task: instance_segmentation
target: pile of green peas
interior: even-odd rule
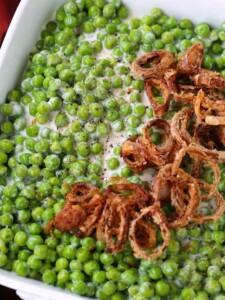
[[[45,233],[44,228],[64,206],[66,192],[78,181],[88,182],[100,188],[104,187],[103,176],[104,167],[113,175],[125,177],[130,182],[142,184],[141,176],[135,176],[129,167],[125,166],[120,157],[121,143],[116,141],[107,160],[103,159],[107,142],[111,137],[120,136],[123,140],[141,133],[141,128],[154,114],[145,96],[143,81],[135,79],[129,67],[138,54],[154,50],[165,49],[176,55],[185,50],[194,43],[200,42],[204,44],[204,54],[203,67],[216,70],[225,76],[225,22],[217,29],[213,29],[206,23],[193,24],[189,19],[178,20],[165,15],[160,9],[156,8],[140,18],[131,18],[129,22],[124,21],[129,15],[128,8],[123,5],[120,0],[76,0],[67,2],[56,11],[55,18],[47,23],[36,45],[36,50],[31,54],[28,66],[20,85],[8,93],[5,103],[0,106],[1,125],[0,130],[0,267],[9,271],[13,271],[20,276],[41,280],[47,284],[66,289],[75,294],[105,300],[119,300],[128,299],[141,300],[154,299],[190,300],[225,299],[225,252],[224,248],[225,236],[225,216],[216,222],[199,226],[193,225],[171,232],[171,243],[161,257],[155,261],[139,260],[134,257],[131,247],[128,243],[122,252],[115,254],[104,253],[105,244],[92,237],[80,239],[69,233],[62,233],[55,229],[52,237]],[[221,193],[225,193],[225,165],[220,165],[222,178],[218,188]],[[158,130],[150,132],[151,140],[156,144],[160,144],[163,139]],[[180,108],[173,102],[165,118],[170,119]],[[209,183],[214,179],[211,170],[205,169],[201,176]],[[160,104],[164,101],[162,96],[155,90],[155,95]]]

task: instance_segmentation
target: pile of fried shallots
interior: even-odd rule
[[[178,228],[183,227],[192,222],[200,224],[205,222],[219,219],[225,210],[225,201],[217,189],[220,179],[219,163],[225,162],[225,151],[223,151],[225,144],[225,97],[221,90],[225,88],[225,78],[218,73],[201,68],[203,56],[203,45],[195,44],[182,54],[178,61],[168,51],[164,50],[150,52],[136,60],[133,65],[133,71],[137,77],[143,77],[145,81],[145,89],[153,109],[155,117],[143,129],[143,135],[127,139],[122,146],[121,154],[125,162],[135,173],[139,173],[148,168],[154,168],[156,172],[148,191],[137,185],[118,178],[102,192],[98,189],[88,184],[78,183],[70,190],[66,197],[66,204],[63,209],[47,227],[48,232],[53,226],[62,231],[72,231],[76,236],[81,237],[92,235],[96,231],[96,238],[106,243],[106,252],[115,253],[121,251],[128,239],[136,257],[146,259],[157,259],[170,242],[170,228]],[[171,100],[182,103],[184,107],[169,121],[160,117],[166,114],[169,108]],[[151,139],[150,130],[159,129],[164,141],[159,145],[154,144]],[[210,168],[213,174],[213,182],[209,184],[201,178],[203,168]],[[155,89],[159,90],[165,99],[163,104],[158,103],[153,91]],[[157,230],[161,231],[162,240],[159,244]]]

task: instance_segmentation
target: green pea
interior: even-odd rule
[[[57,277],[55,271],[53,270],[45,270],[42,276],[43,283],[44,282],[48,284],[51,285],[55,283]]]
[[[208,24],[204,23],[199,23],[195,28],[195,33],[201,37],[204,37],[205,38],[209,36],[210,34],[210,28]]]
[[[207,293],[211,295],[214,295],[220,292],[221,288],[220,282],[214,279],[208,278],[206,282],[205,287],[204,287]]]
[[[57,155],[51,154],[53,155],[48,155],[45,159],[44,161],[46,168],[50,170],[54,170],[58,168],[60,164],[60,160]]]
[[[86,293],[87,289],[87,284],[83,281],[79,280],[75,282],[74,282],[71,287],[71,291],[74,293],[78,294],[79,295],[84,295]]]
[[[27,263],[22,261],[17,261],[17,264],[15,266],[15,271],[19,276],[26,277],[28,275],[29,271],[29,269]]]
[[[156,294],[159,296],[164,296],[168,295],[168,294],[170,290],[170,288],[169,284],[162,280],[159,281],[158,280],[155,286]]]
[[[78,261],[82,262],[86,262],[90,260],[91,259],[91,255],[90,251],[86,250],[88,249],[83,248],[79,248],[78,250],[77,248],[77,257]]]
[[[104,123],[101,123],[97,125],[97,133],[99,137],[103,137],[107,136],[107,135],[109,132],[109,128],[108,124]]]
[[[0,142],[0,151],[7,153],[9,153],[13,151],[13,144],[10,140],[6,139],[2,139]]]
[[[25,246],[27,239],[27,234],[23,231],[19,231],[15,234],[14,241],[18,246]]]

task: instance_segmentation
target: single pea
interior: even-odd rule
[[[120,163],[119,164],[119,160],[117,158],[113,157],[107,160],[107,166],[110,170],[114,170],[118,168]]]
[[[86,142],[82,142],[78,144],[77,148],[77,152],[80,156],[85,157],[87,157],[90,153],[90,147],[88,143]]]
[[[134,112],[137,116],[141,117],[145,115],[146,111],[146,110],[145,106],[141,103],[135,103],[134,106]]]
[[[102,116],[104,111],[103,108],[103,106],[101,104],[97,103],[92,103],[89,108],[90,112],[90,114],[94,117],[98,118]]]
[[[98,262],[94,260],[91,260],[87,262],[84,265],[84,271],[88,276],[89,274],[89,276],[94,274],[94,272],[100,270],[100,266]]]
[[[89,108],[85,105],[80,105],[78,108],[77,112],[77,116],[82,120],[87,120],[89,117]]]
[[[53,154],[46,156],[45,160],[44,161],[46,168],[50,170],[55,170],[59,167],[60,163],[60,160],[57,155]]]
[[[104,283],[102,287],[102,289],[103,293],[109,296],[110,295],[111,295],[116,292],[117,289],[116,284],[111,281],[108,281]]]
[[[26,245],[27,240],[28,236],[27,236],[26,232],[22,231],[18,231],[15,235],[14,237],[14,241],[18,246],[22,246],[21,247]]]
[[[95,31],[95,27],[93,23],[90,21],[86,21],[84,22],[83,23],[83,30],[84,32],[90,34],[88,33],[93,33]]]
[[[83,295],[86,294],[87,288],[87,284],[83,281],[79,280],[75,282],[71,285],[71,290],[74,294],[75,293],[79,295]]]
[[[36,245],[34,249],[34,254],[37,258],[42,260],[46,258],[47,257],[47,253],[48,247],[45,245]]]
[[[56,126],[59,127],[63,127],[68,125],[69,121],[67,116],[65,115],[67,114],[62,113],[58,113],[55,118],[54,121]]]
[[[217,266],[212,265],[214,266],[209,266],[207,270],[207,276],[211,278],[217,279],[222,275],[221,272],[220,268]]]
[[[56,280],[57,276],[56,277],[56,272],[53,270],[45,270],[42,276],[42,278],[43,282],[44,282],[50,285],[54,284]]]
[[[147,299],[152,297],[154,294],[154,287],[151,283],[147,282],[145,282],[141,284],[140,287],[140,295],[147,298]]]
[[[152,266],[148,271],[148,274],[151,279],[156,280],[161,279],[162,277],[162,271],[160,267],[156,266]]]
[[[212,278],[207,278],[206,283],[204,288],[207,293],[211,295],[214,295],[220,292],[221,288],[221,286],[220,282]]]
[[[195,28],[195,33],[201,37],[207,38],[210,34],[210,28],[208,24],[204,23],[199,23]]]
[[[97,125],[97,133],[99,137],[103,137],[107,136],[107,135],[109,132],[109,127],[107,123],[101,123]]]
[[[3,242],[8,243],[13,240],[13,233],[11,229],[9,228],[4,228],[0,230],[0,238]]]
[[[35,256],[36,255],[32,255],[28,258],[27,263],[28,267],[32,269],[37,270],[41,269],[42,265],[42,261]]]
[[[115,259],[114,258],[112,254],[106,253],[102,253],[100,257],[100,259],[101,263],[105,265],[109,265],[113,264]]]
[[[71,245],[66,245],[64,248],[63,252],[63,256],[68,259],[74,259],[76,255],[76,253],[75,248]]]
[[[29,163],[33,165],[38,165],[38,166],[42,164],[43,162],[43,155],[40,153],[32,153],[29,158]]]
[[[72,282],[76,282],[76,281],[80,280],[84,281],[85,279],[85,274],[80,270],[76,270],[71,273],[70,274],[70,278]]]
[[[110,280],[114,282],[119,282],[121,278],[121,273],[118,269],[114,268],[111,268],[107,271],[106,276],[109,280]]]
[[[92,255],[91,255],[90,251],[87,250],[87,249],[80,247],[82,248],[77,249],[77,257],[78,261],[82,262],[86,262],[90,260]]]
[[[8,157],[6,153],[2,152],[0,152],[0,163],[1,165],[6,163],[8,159]]]
[[[72,260],[70,263],[70,267],[71,271],[82,271],[83,269],[83,265],[80,261],[76,260]],[[85,279],[85,276],[84,277]]]
[[[164,296],[168,295],[170,291],[170,287],[169,284],[162,280],[159,281],[158,280],[155,286],[156,295],[160,296]]]
[[[102,153],[103,149],[103,147],[101,143],[95,142],[97,143],[93,143],[91,146],[91,153],[94,155],[100,155],[98,154]]]
[[[191,288],[190,288],[186,287],[188,288],[183,288],[181,292],[181,298],[185,300],[192,299],[196,298],[195,297],[195,293],[193,289]]]
[[[170,277],[175,277],[178,271],[178,264],[175,262],[171,260],[167,260],[163,263],[162,268],[162,270],[165,276]]]
[[[105,282],[106,280],[106,272],[104,272],[106,271],[96,270],[93,275],[92,278],[92,279],[95,284],[100,284]]]
[[[0,151],[7,153],[9,153],[13,151],[13,144],[10,140],[6,139],[2,139],[0,142]]]
[[[137,128],[141,123],[141,122],[140,118],[134,115],[132,115],[128,117],[126,121],[127,125],[131,128]]]
[[[113,17],[113,15],[114,15],[116,11],[114,6],[113,5],[109,3],[110,4],[106,4],[103,9],[103,16],[108,19],[109,18]]]
[[[116,46],[117,42],[117,39],[115,35],[107,35],[104,41],[104,46],[105,44],[106,49],[112,49]]]
[[[29,271],[29,269],[27,263],[22,261],[17,261],[17,264],[15,266],[15,271],[18,275],[22,277],[26,277],[28,275]]]
[[[121,274],[121,279],[122,283],[123,283],[127,285],[131,285],[137,282],[138,278],[138,276],[137,271],[138,270],[130,268],[132,269],[129,269],[125,271]]]

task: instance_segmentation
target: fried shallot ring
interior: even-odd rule
[[[133,63],[132,68],[134,73],[136,77],[140,78],[142,77],[147,78],[151,77],[162,78],[162,77],[164,73],[171,65],[175,63],[175,59],[171,53],[165,50],[157,50],[159,51],[154,51],[147,53],[136,59]],[[150,68],[147,64],[151,64]]]
[[[180,77],[180,75],[176,69],[170,69],[166,71],[164,75],[164,79],[168,87],[169,91],[173,96],[173,97],[176,102],[181,102],[185,103],[192,104],[196,95],[199,90],[200,89],[192,85],[185,84],[181,84],[177,81]]]
[[[164,213],[163,213],[158,205],[153,205],[142,210],[138,217],[131,222],[129,233],[129,238],[131,246],[134,252],[134,256],[138,258],[145,259],[155,259],[159,257],[163,252],[168,245],[170,241],[170,232],[167,226],[167,221]],[[143,239],[140,238],[140,230],[139,225],[143,226],[143,218],[147,219],[152,220],[154,225],[158,225],[161,231],[163,239],[163,243],[159,246],[155,246],[155,235],[152,225],[147,231],[143,230],[143,234],[146,241],[143,246]],[[149,247],[153,252],[147,255],[146,249],[147,245],[149,246],[153,246],[155,247]],[[148,221],[146,224],[148,227]]]
[[[168,111],[170,103],[170,93],[168,88],[164,81],[162,79],[154,78],[149,78],[145,80],[145,90],[149,99],[150,102],[153,109],[154,116],[156,117],[160,117],[162,116]],[[164,103],[160,104],[157,101],[154,95],[153,96],[152,88],[155,88],[161,92],[164,100]]]
[[[120,197],[116,196],[117,197],[112,197],[108,198],[101,217],[98,224],[97,229],[97,239],[105,241],[106,245],[105,251],[111,253],[117,253],[123,249],[128,237],[128,231],[129,217],[128,212]]]
[[[99,194],[95,194],[89,203],[85,203],[82,207],[86,214],[86,217],[84,221],[80,224],[79,228],[73,230],[76,236],[79,237],[86,237],[91,235],[96,228],[99,220],[101,216],[105,203],[105,200],[103,196]]]
[[[99,193],[99,189],[96,188],[89,184],[81,182],[79,182],[75,184],[66,195],[66,201],[75,204],[80,204],[89,202],[95,194]]]
[[[130,183],[126,183],[110,185],[104,193],[104,196],[110,198],[119,196],[122,204],[123,203],[126,207],[126,208],[129,213],[129,222],[135,217],[137,213],[139,213],[141,209],[152,204],[153,202],[151,198],[149,193],[140,186],[136,184]]]
[[[140,143],[139,142],[139,137],[133,137],[135,138],[130,138],[123,143],[121,151],[121,156],[124,160],[125,162],[135,173],[139,173],[149,167],[148,153],[146,151],[145,147]]]
[[[134,172],[139,173],[149,167],[156,166],[158,167],[163,165],[167,162],[167,158],[173,149],[175,145],[171,133],[170,126],[169,122],[163,119],[154,119],[149,122],[143,129],[143,136],[141,137],[130,138],[123,144],[121,154],[125,162]],[[155,145],[151,140],[149,129],[153,127],[157,127],[165,132],[161,133],[164,135],[165,145],[162,147]]]
[[[66,203],[62,210],[56,215],[53,221],[48,222],[45,228],[46,232],[51,232],[53,227],[57,229],[62,232],[71,231],[78,228],[84,221],[86,218],[86,213],[82,207],[78,205],[74,205],[70,203]]]
[[[181,169],[180,168],[176,169],[176,174],[173,170],[173,164],[168,164],[159,170],[154,181],[154,185],[152,189],[152,194],[156,204],[162,207],[164,202],[162,204],[161,191],[161,186],[165,186],[166,183],[170,187],[170,191],[171,205],[175,208],[176,212],[176,216],[172,218],[172,220],[167,219],[169,228],[177,228],[186,226],[190,221],[193,215],[201,201],[201,197],[199,188],[196,180],[192,176]]]
[[[199,43],[195,43],[197,44],[194,44],[185,51],[180,57],[177,64],[178,70],[180,73],[185,74],[189,74],[187,75],[193,74],[198,72],[201,67],[202,62],[203,58],[203,44]]]
[[[204,164],[210,166],[214,174],[214,180],[212,184],[210,186],[211,188],[207,198],[209,198],[214,194],[220,181],[220,171],[218,165],[218,163],[213,160],[210,156],[208,156],[206,152],[196,144],[191,144],[184,148],[182,152],[178,153],[176,159],[173,164],[173,173],[176,173],[178,168],[179,168],[184,157],[187,154],[192,158],[198,161],[200,161]]]
[[[225,88],[225,77],[219,73],[206,69],[200,69],[197,74],[195,74],[191,77],[196,87],[205,88],[221,90]]]
[[[138,221],[138,225],[135,238],[136,238],[137,244],[141,246],[142,249],[147,249],[156,247],[156,241],[157,243],[156,236],[156,232],[153,226],[150,224],[141,219],[141,220]],[[147,238],[151,235],[151,239]]]
[[[142,142],[145,146],[149,154],[154,157],[160,157],[164,161],[159,161],[160,165],[163,163],[165,164],[166,159],[165,158],[163,159],[164,155],[166,157],[171,151],[173,149],[174,143],[173,138],[171,132],[171,128],[170,124],[167,120],[156,118],[158,119],[153,119],[150,121],[148,123],[142,130],[143,130],[143,135]],[[149,130],[154,127],[156,127],[162,130],[163,130],[162,134],[164,137],[164,146],[160,147],[154,144],[151,140],[151,138]],[[157,165],[157,161],[153,162]]]
[[[192,219],[192,221],[197,223],[200,224],[210,221],[216,221],[222,216],[225,211],[225,201],[222,195],[216,190],[213,196],[215,197],[215,204],[213,205],[216,205],[215,213],[214,213],[210,215],[202,215],[201,212],[199,212],[197,211],[194,215]],[[204,181],[202,180],[197,180],[198,182],[198,184],[202,190],[204,190],[207,194],[210,193],[211,187],[211,186]],[[208,197],[204,197],[204,202],[202,202],[203,207],[204,205],[205,204],[210,202],[210,201]],[[200,210],[201,210],[201,205],[199,209]]]
[[[195,142],[194,138],[190,135],[187,128],[189,120],[190,120],[193,115],[193,110],[191,109],[183,108],[183,109],[175,114],[171,122],[171,132],[172,136],[177,143],[181,146],[184,147],[191,143],[191,142]]]

